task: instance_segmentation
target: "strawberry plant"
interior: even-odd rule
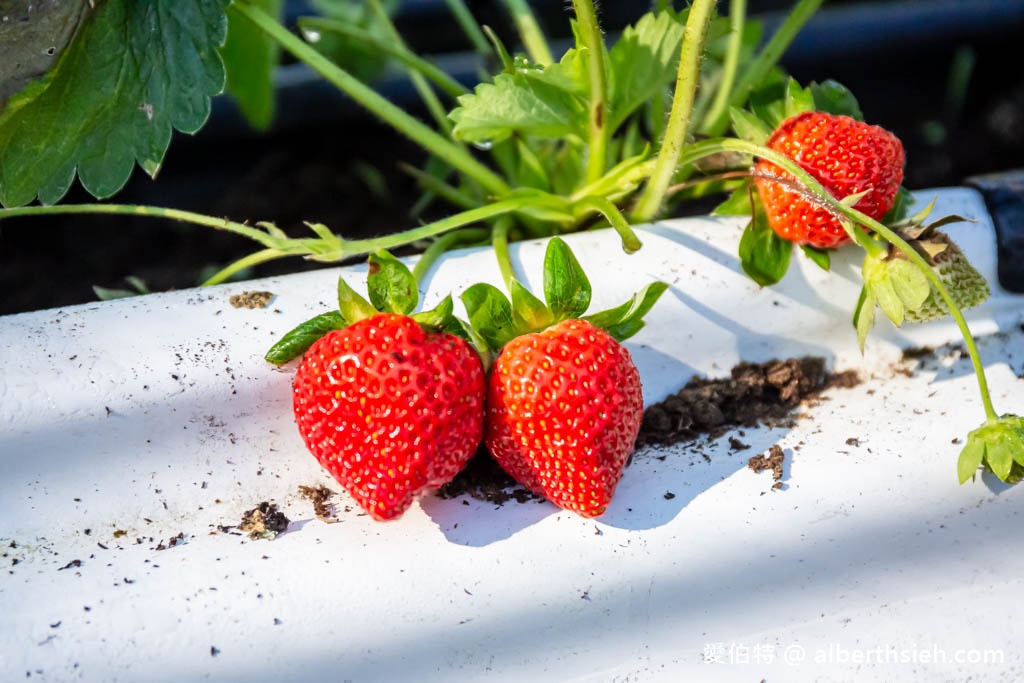
[[[964,481],[982,464],[1004,479],[1016,481],[1024,470],[1024,432],[1020,418],[994,411],[981,360],[961,309],[983,301],[988,287],[953,242],[936,229],[952,217],[926,224],[927,210],[910,215],[911,195],[902,189],[903,147],[892,134],[865,123],[853,94],[832,80],[803,87],[779,68],[778,58],[823,0],[798,0],[773,35],[763,42],[761,24],[746,17],[746,0],[730,0],[727,16],[718,17],[714,0],[696,0],[681,12],[662,2],[607,45],[592,0],[572,0],[574,44],[560,56],[553,53],[524,1],[504,0],[526,52],[515,54],[491,30],[476,24],[462,0],[449,0],[453,15],[478,51],[499,67],[470,90],[409,49],[394,25],[382,0],[368,0],[359,16],[330,10],[332,3],[316,3],[322,14],[300,20],[301,36],[281,25],[279,0],[157,0],[149,3],[109,0],[89,9],[80,29],[48,73],[9,98],[0,117],[0,217],[62,213],[130,214],[163,217],[231,232],[255,241],[260,249],[225,267],[206,283],[222,282],[250,266],[291,255],[333,262],[410,244],[424,251],[416,267],[420,274],[445,251],[457,246],[490,245],[496,250],[512,298],[507,307],[493,291],[474,288],[463,295],[471,330],[499,357],[515,345],[508,333],[543,335],[585,310],[557,296],[542,303],[516,283],[506,255],[508,241],[607,226],[616,230],[627,253],[642,247],[630,224],[658,219],[689,199],[723,193],[717,213],[750,217],[738,246],[743,268],[758,283],[768,287],[784,276],[796,244],[806,256],[826,269],[834,247],[864,250],[864,291],[855,307],[854,326],[863,344],[879,309],[897,325],[948,314],[956,320],[975,368],[987,422],[967,440],[958,469]],[[308,236],[292,236],[269,222],[239,222],[170,208],[113,204],[59,205],[75,177],[99,200],[120,190],[135,164],[155,176],[173,131],[194,132],[205,122],[211,97],[227,85],[256,125],[269,121],[269,70],[280,52],[302,62],[430,155],[423,167],[409,169],[424,191],[418,209],[442,200],[453,209],[441,219],[373,239],[350,239],[314,222]],[[401,110],[363,82],[339,45],[382,56],[405,70],[423,100],[431,125]],[[357,331],[372,326],[368,308],[346,293],[340,313],[319,318],[285,340],[297,348],[343,320]],[[437,477],[425,470],[401,485],[378,512],[399,508]],[[625,332],[638,323],[628,313],[653,302],[651,290],[602,323]],[[505,328],[480,319],[481,310],[502,310]],[[597,511],[604,497],[595,496],[581,510]],[[436,311],[433,327],[455,324]]]

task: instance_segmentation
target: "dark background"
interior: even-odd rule
[[[833,78],[849,86],[858,97],[867,120],[892,130],[905,142],[908,160],[905,184],[912,189],[960,184],[968,176],[1024,166],[1024,0],[899,0],[867,2],[833,0],[810,22],[782,62],[800,82]],[[330,86],[310,76],[300,64],[282,67],[278,122],[264,134],[248,130],[227,98],[217,98],[209,125],[193,137],[176,133],[156,182],[138,171],[114,201],[169,206],[245,220],[271,220],[296,235],[303,220],[320,221],[346,236],[366,236],[410,227],[409,208],[418,196],[416,186],[397,169],[397,161],[420,163],[422,152],[388,129],[378,125]],[[0,223],[0,315],[94,301],[93,285],[124,287],[124,276],[140,276],[155,290],[189,287],[199,283],[204,269],[216,268],[254,250],[247,240],[202,228],[153,219],[89,216],[8,219]],[[441,0],[406,1],[397,19],[399,28],[415,48],[432,54],[456,75],[470,80],[474,68]],[[648,3],[604,0],[601,17],[610,39],[645,10]],[[532,2],[549,37],[563,37],[568,28],[566,2]],[[965,60],[974,59],[965,99],[948,102],[951,69]],[[469,3],[480,18],[509,36],[509,27],[498,2]],[[377,87],[396,102],[413,107],[415,97],[403,78],[382,79]],[[749,11],[772,25],[789,2],[749,0]],[[262,266],[253,275],[294,271],[313,266],[296,258]],[[92,201],[76,184],[63,203]],[[289,17],[305,12],[302,2],[288,4]]]

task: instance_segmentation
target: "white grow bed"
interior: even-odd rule
[[[792,428],[745,429],[746,452],[730,453],[728,438],[636,454],[605,517],[589,522],[544,503],[492,505],[473,500],[427,497],[396,523],[375,523],[336,496],[340,523],[325,525],[298,492],[298,485],[336,485],[305,450],[293,426],[289,396],[293,367],[274,369],[261,359],[267,347],[294,324],[331,306],[338,270],[0,317],[0,681],[268,680],[437,681],[950,680],[1017,681],[1024,677],[1019,595],[1024,588],[1024,491],[985,477],[961,487],[956,480],[957,443],[984,418],[969,365],[951,345],[959,336],[948,322],[897,330],[881,321],[862,359],[849,320],[859,287],[855,264],[840,255],[828,275],[801,258],[780,286],[762,290],[738,273],[735,220],[689,219],[641,229],[645,249],[626,257],[607,230],[568,238],[594,282],[595,307],[616,303],[655,277],[673,284],[628,346],[641,370],[648,404],[664,398],[693,374],[724,375],[736,361],[823,355],[834,369],[857,369],[865,381],[855,388],[832,390]],[[996,289],[990,301],[969,315],[984,356],[999,409],[1024,414],[1024,300]],[[978,194],[947,189],[935,215],[953,212],[980,219],[949,230],[981,271],[995,283],[993,230]],[[480,279],[500,283],[495,260],[487,250],[447,255],[431,278],[427,305]],[[293,523],[272,542],[217,532],[264,499],[278,503]],[[771,476],[746,469],[747,458],[777,443],[786,453],[784,489],[773,492]],[[228,296],[254,288],[276,294],[265,310],[233,309]],[[512,250],[537,286],[543,245],[529,242]],[[940,345],[921,367],[899,361],[902,347]],[[342,271],[356,288],[363,288],[362,268]],[[184,543],[160,550],[181,532]]]

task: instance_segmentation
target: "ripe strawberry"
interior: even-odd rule
[[[846,116],[811,111],[798,114],[783,121],[768,138],[767,146],[794,160],[838,199],[870,190],[853,207],[874,219],[880,219],[893,207],[903,177],[904,151],[900,140],[881,127],[869,125]],[[838,247],[850,239],[838,220],[826,209],[810,201],[792,186],[794,176],[761,159],[755,166],[755,180],[770,226],[779,236],[796,243],[822,248]],[[781,177],[782,182],[764,175]]]
[[[563,508],[589,518],[601,515],[608,505],[630,454],[639,430],[643,411],[640,376],[627,350],[607,333],[584,320],[568,319],[539,332],[519,336],[505,344],[493,366],[488,384],[488,402],[485,442],[497,462],[519,482]]]
[[[405,315],[384,313],[367,317],[343,329],[329,332],[310,347],[297,369],[293,387],[293,406],[300,433],[310,451],[368,513],[378,520],[394,519],[403,513],[419,494],[451,480],[474,453],[482,439],[485,385],[483,368],[479,356],[464,340],[447,333],[425,332],[418,322]]]

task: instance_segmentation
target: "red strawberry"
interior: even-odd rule
[[[485,442],[497,462],[519,482],[558,505],[586,517],[597,517],[606,510],[633,447],[643,414],[640,376],[627,350],[607,333],[584,320],[569,318],[542,331],[517,337],[504,346],[492,367],[489,383]]]
[[[871,189],[854,207],[874,219],[881,219],[892,207],[903,179],[904,151],[900,140],[881,127],[869,125],[849,117],[812,111],[795,115],[783,121],[768,139],[767,146],[792,159],[823,185],[832,195],[839,199]],[[797,243],[822,248],[836,247],[850,240],[839,222],[830,212],[798,193],[792,186],[794,176],[761,159],[756,165],[755,181],[771,227],[779,236]],[[783,183],[763,176],[779,176]]]
[[[365,318],[341,330],[330,331],[308,349],[297,370],[293,387],[294,412],[301,435],[310,451],[370,515],[379,520],[394,519],[403,513],[419,494],[451,480],[478,448],[483,432],[485,381],[480,357],[464,340],[446,333],[428,333],[409,316],[386,313]]]

